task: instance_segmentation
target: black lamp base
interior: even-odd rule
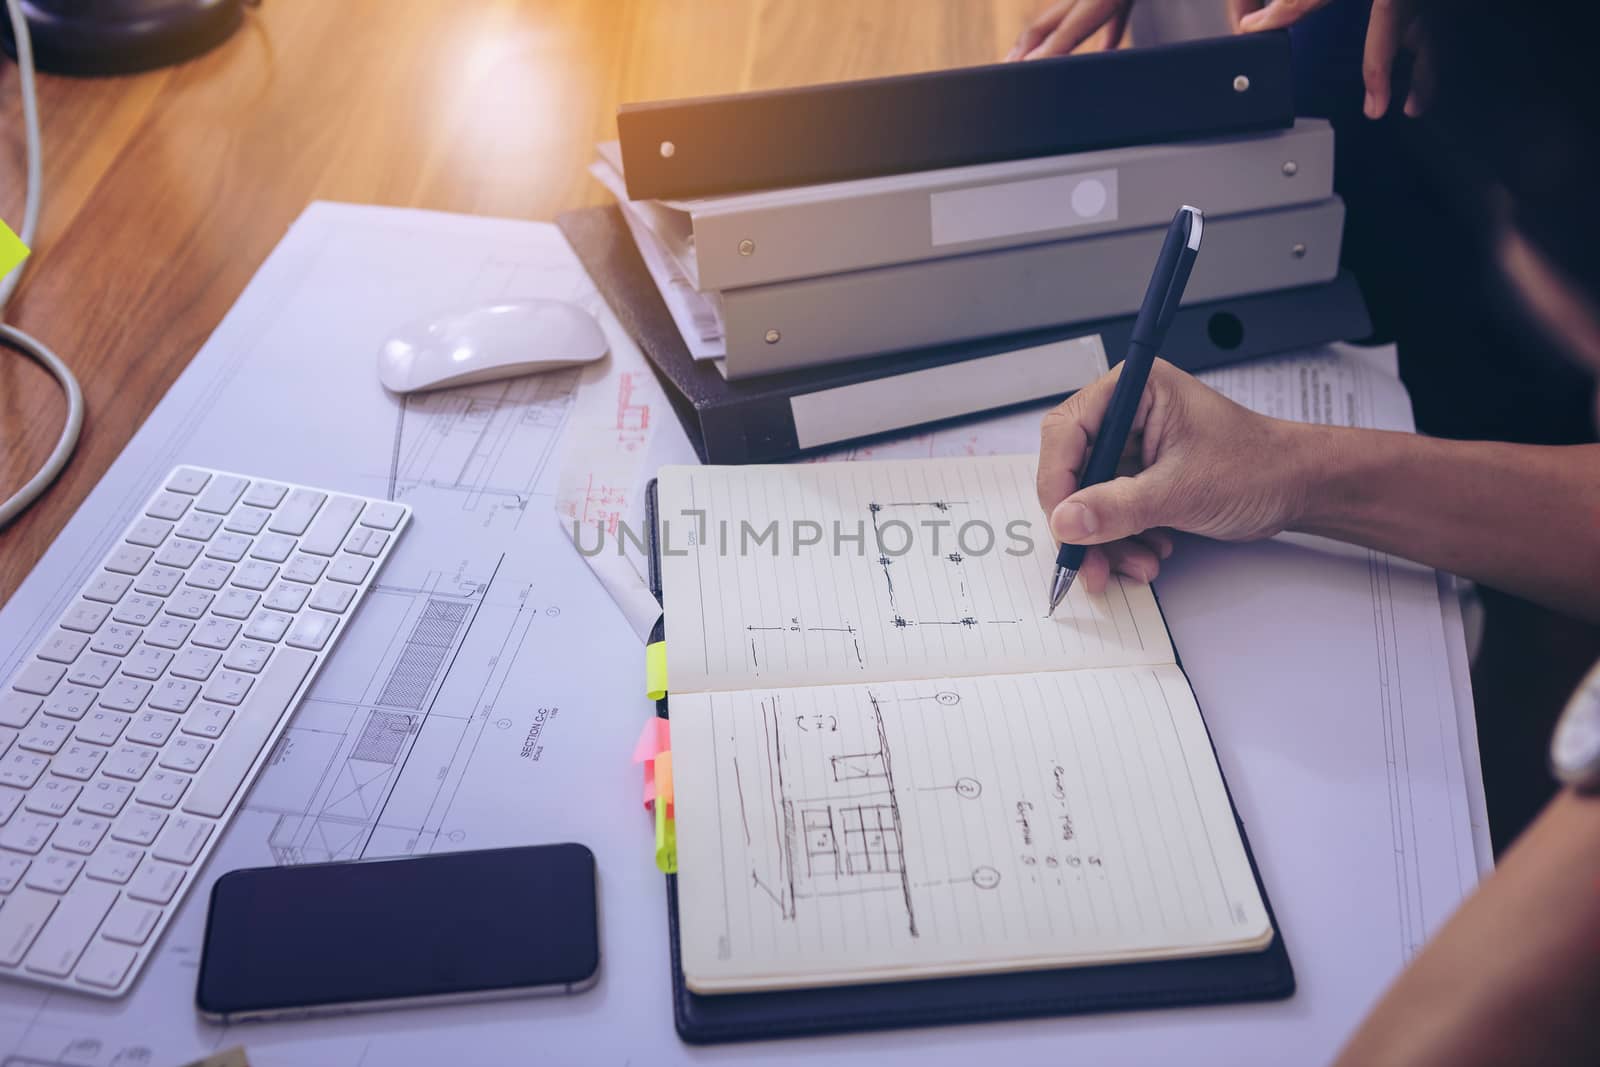
[[[22,0],[22,7],[28,22],[36,65],[40,70],[75,76],[119,75],[175,64],[204,53],[228,38],[242,21],[243,0]],[[8,19],[0,16],[0,44],[8,55],[16,56]]]

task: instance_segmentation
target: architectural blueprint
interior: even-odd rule
[[[1394,973],[1417,929],[1431,929],[1472,881],[1437,857],[1464,808],[1449,684],[1424,677],[1447,656],[1407,643],[1423,608],[1393,596],[1403,693],[1386,714],[1404,747],[1387,751],[1374,693],[1370,561],[1320,553],[1309,570],[1298,547],[1184,545],[1158,587],[1282,923],[1302,992],[1283,1004],[1092,1017],[707,1050],[684,1047],[673,1035],[664,895],[628,754],[650,705],[641,692],[637,636],[554,519],[562,444],[585,405],[619,416],[624,372],[647,390],[648,370],[551,225],[317,203],[302,216],[18,593],[0,612],[0,670],[29,650],[129,511],[176,462],[194,462],[408,501],[416,518],[210,861],[205,877],[248,866],[553,841],[583,841],[598,857],[603,962],[599,986],[583,995],[227,1028],[202,1023],[192,1006],[206,886],[190,896],[132,995],[112,1004],[0,983],[0,1065],[7,1067],[166,1067],[240,1043],[256,1067],[549,1063],[789,1062],[802,1052],[819,1062],[889,1065],[1056,1059],[1068,1045],[1084,1063],[1140,1064],[1180,1057],[1186,1062],[1281,1063],[1328,1053]],[[515,295],[573,298],[599,315],[613,352],[592,381],[558,376],[481,386],[404,404],[376,384],[377,346],[392,328],[419,315]],[[1032,451],[1037,415],[910,440],[919,453]],[[1410,928],[1398,908],[1392,786],[1415,800],[1415,817],[1399,825],[1419,890]],[[1227,634],[1245,634],[1273,670],[1232,670]],[[1363,647],[1321,648],[1306,634],[1335,624]],[[675,420],[663,413],[644,448],[671,450]],[[1393,589],[1409,588],[1406,569],[1392,568]]]

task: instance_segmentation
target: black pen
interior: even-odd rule
[[[1117,384],[1079,483],[1080,489],[1106,481],[1114,476],[1138,409],[1151,367],[1178,307],[1202,240],[1203,212],[1186,204],[1177,211],[1167,232],[1150,282],[1137,316]],[[1063,544],[1059,549],[1049,596],[1049,617],[1067,595],[1082,564],[1086,546]]]

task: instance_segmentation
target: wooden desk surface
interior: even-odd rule
[[[615,136],[614,112],[620,102],[790,85],[986,62],[1003,54],[1040,0],[411,0],[265,0],[231,41],[188,65],[130,77],[84,80],[40,75],[46,190],[40,236],[7,320],[51,345],[76,372],[86,395],[87,417],[75,458],[55,486],[0,537],[0,603],[10,596],[220,320],[265,257],[310,200],[331,199],[534,219],[607,198],[585,173],[595,141]],[[0,495],[13,491],[43,462],[58,434],[65,406],[53,380],[31,360],[0,351]],[[18,224],[23,206],[23,143],[15,70],[0,64],[0,215]]]

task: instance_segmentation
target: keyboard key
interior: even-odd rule
[[[180,737],[163,750],[159,758],[159,766],[184,773],[192,774],[198,771],[212,748],[211,742],[191,737]]]
[[[50,769],[52,774],[81,781],[87,781],[92,777],[100,765],[105,755],[105,750],[84,743],[75,742],[67,744],[59,754],[52,760]]]
[[[215,675],[205,688],[203,695],[207,700],[236,707],[244,700],[254,680],[251,676],[238,672],[223,670]]]
[[[142,780],[156,759],[157,751],[147,746],[131,743],[125,743],[120,745],[107,756],[102,772],[106,777],[136,782]]]
[[[365,506],[362,500],[346,496],[336,495],[329,499],[303,537],[300,546],[300,551],[323,556],[333,556],[338,550]]]
[[[152,688],[152,683],[128,677],[119,677],[103,689],[98,703],[100,708],[108,709],[115,712],[131,712],[139,710]],[[78,736],[84,737],[81,719]]]
[[[111,612],[111,608],[103,604],[80,599],[66,612],[61,621],[61,625],[68,629],[88,633],[95,632]]]
[[[37,938],[24,963],[27,970],[62,978],[72,971],[118,894],[114,887],[87,882],[77,890],[64,898]]]
[[[30,790],[24,803],[25,809],[34,813],[59,818],[69,813],[82,789],[81,784],[52,776],[47,776]]]
[[[230,514],[224,524],[224,529],[232,532],[250,535],[258,534],[266,525],[271,513],[262,509],[249,507],[241,507]]]
[[[172,673],[176,678],[202,681],[209,678],[221,658],[221,653],[213,649],[190,646],[181,653],[172,667]]]
[[[88,784],[78,806],[79,810],[88,814],[110,818],[117,817],[133,794],[134,786],[128,783],[101,779]]]
[[[294,538],[286,535],[269,533],[258,538],[249,552],[250,557],[276,564],[284,562],[295,548],[297,543]]]
[[[252,485],[243,498],[243,503],[257,507],[272,509],[279,505],[287,491],[287,487],[275,483],[258,481]]]
[[[362,525],[388,531],[392,531],[396,529],[404,515],[404,508],[399,504],[378,502],[368,502],[360,520]]]
[[[75,734],[77,740],[109,747],[117,741],[130,720],[130,716],[111,710],[96,708],[90,712],[78,723]]]
[[[185,868],[154,860],[148,860],[139,867],[128,885],[127,894],[132,899],[163,905],[172,900],[184,878]]]
[[[390,539],[390,534],[377,531],[370,531],[363,546],[359,551],[359,554],[370,558],[374,558],[382,554]]]
[[[220,589],[226,584],[234,569],[231,564],[215,559],[205,559],[189,571],[187,584],[203,590],[215,591]]]
[[[61,899],[53,895],[27,889],[18,889],[6,899],[4,906],[0,908],[0,965],[14,967],[20,963],[59,904]]]
[[[275,642],[281,639],[294,619],[291,615],[266,610],[257,611],[245,629],[245,633],[248,638],[259,641]]]
[[[259,600],[259,593],[236,588],[229,588],[215,601],[212,610],[214,615],[230,619],[243,619],[248,617],[254,609]]]
[[[73,975],[74,980],[92,986],[113,989],[121,984],[138,957],[138,952],[124,945],[116,944],[101,937],[93,940],[85,950]]]
[[[81,857],[58,851],[52,850],[34,860],[24,881],[25,885],[42,891],[63,894],[71,887],[86,863]]]
[[[116,884],[125,884],[134,874],[145,855],[143,849],[125,845],[109,844],[99,849],[90,859],[85,873],[88,878]],[[153,813],[159,815],[158,819],[148,827],[148,839],[141,843],[146,844],[154,840],[166,818],[165,814]],[[113,839],[117,838],[117,832],[113,831]]]
[[[69,739],[72,728],[70,721],[53,718],[49,716],[39,716],[27,727],[23,730],[17,742],[19,748],[54,756]]]
[[[19,814],[12,817],[0,831],[0,848],[36,856],[47,843],[57,824],[55,819],[28,814]]]
[[[111,825],[106,819],[76,813],[60,820],[51,847],[87,856],[98,847]]]
[[[206,611],[215,595],[202,589],[186,585],[178,590],[169,600],[166,609],[171,615],[185,619],[192,620],[200,618]]]
[[[28,868],[31,864],[31,860],[27,857],[6,853],[0,853],[0,894],[9,893],[19,885]]]
[[[93,636],[90,646],[94,652],[119,657],[125,656],[136,646],[143,631],[139,627],[113,623],[105,626]]]
[[[133,545],[153,549],[159,547],[173,531],[174,527],[172,523],[148,518],[141,518],[133,524],[124,539]]]
[[[17,729],[7,728],[0,728],[0,755],[4,755],[19,736]]]
[[[222,518],[220,514],[207,514],[192,510],[175,529],[178,536],[197,541],[204,542],[209,540],[221,526]]]
[[[120,660],[101,654],[92,653],[81,656],[72,666],[67,675],[68,680],[74,684],[100,688],[115,676]]]
[[[97,695],[96,690],[81,686],[68,684],[57,688],[45,701],[43,709],[46,714],[75,721],[81,718],[92,705]]]
[[[141,643],[123,662],[122,674],[135,678],[147,680],[159,679],[173,658],[173,653],[167,650]],[[149,687],[145,686],[141,699],[149,691]],[[102,703],[107,702],[103,696]]]
[[[136,946],[144,944],[158,923],[161,913],[157,908],[124,899],[117,902],[103,923],[100,932],[103,936],[112,940]],[[133,868],[129,867],[129,877]]]
[[[265,666],[272,652],[272,646],[255,641],[243,640],[230,649],[225,660],[225,666],[230,669],[256,674]]]
[[[68,668],[63,665],[37,659],[33,659],[24,665],[12,679],[12,685],[14,689],[24,693],[42,696],[49,694],[67,672]]]
[[[184,569],[190,567],[201,552],[204,546],[202,542],[180,537],[169,539],[156,554],[155,559],[158,564]]]
[[[21,805],[25,799],[27,794],[21,790],[8,787],[0,786],[0,824],[8,821]]]
[[[203,489],[210,479],[210,473],[187,467],[181,467],[173,471],[168,480],[165,487],[169,491],[191,495],[197,494]]]
[[[317,587],[310,599],[310,605],[314,608],[341,614],[352,602],[357,592],[356,588],[348,585],[328,583],[323,583]]]
[[[231,511],[249,486],[249,480],[239,476],[219,474],[212,477],[209,484],[194,506],[198,511],[219,514],[226,514]]]
[[[293,699],[301,683],[316,662],[315,655],[293,649],[284,649],[274,657],[247,701],[241,706],[226,743],[211,754],[207,766],[197,778],[183,809],[186,813],[217,817],[222,815]]]
[[[125,733],[125,740],[138,744],[158,747],[164,745],[177,729],[179,721],[177,716],[160,712],[147,711],[135,716],[134,720]]]
[[[83,596],[87,599],[107,604],[115,604],[127,592],[134,580],[128,576],[102,570],[84,589]]]
[[[240,565],[233,576],[232,585],[252,591],[265,590],[277,576],[279,568],[275,565],[258,560],[249,560]]]
[[[187,710],[199,694],[200,686],[195,682],[169,677],[158,684],[149,699],[148,706],[154,710],[181,713]]]
[[[137,592],[163,597],[169,596],[183,579],[183,572],[174,568],[157,565],[152,565],[140,575],[134,587]]]
[[[287,643],[293,647],[319,651],[324,647],[337,625],[338,617],[312,610],[298,617],[288,635]]]
[[[345,554],[341,554],[328,569],[327,576],[330,581],[345,583],[354,585],[362,582],[370,571],[372,564],[370,560],[362,557]]]
[[[185,865],[192,864],[203,849],[214,828],[211,820],[179,814],[171,819],[152,850],[151,855],[156,859]]]
[[[291,490],[267,527],[273,532],[297,536],[303,535],[326,498],[326,494],[313,490],[300,488]]]
[[[159,493],[150,501],[145,510],[146,515],[159,520],[175,521],[181,518],[189,508],[191,501],[188,496],[163,491]]]
[[[111,613],[113,618],[118,622],[139,626],[146,626],[157,616],[162,606],[161,599],[141,594],[131,594],[120,601]]]
[[[215,538],[207,548],[205,555],[214,561],[231,564],[243,559],[253,543],[251,537],[236,533],[225,533]]]
[[[239,623],[213,617],[200,624],[194,640],[195,644],[208,649],[225,649],[230,645],[241,628]]]
[[[52,662],[67,664],[71,663],[90,641],[90,635],[58,628],[41,644],[36,654],[42,659]]]
[[[108,571],[128,575],[137,575],[153,556],[152,551],[148,548],[123,543],[113,550],[104,565]]]
[[[321,577],[327,561],[317,557],[296,553],[284,568],[282,574],[285,579],[306,584],[313,584]]]
[[[233,715],[232,709],[224,706],[201,702],[184,720],[180,729],[184,733],[212,739],[221,737]]]
[[[283,582],[277,582],[263,600],[264,607],[286,612],[296,612],[302,607],[311,591],[310,587],[302,584]],[[70,658],[62,661],[70,663]]]
[[[148,774],[136,793],[136,800],[160,808],[170,809],[176,806],[191,782],[191,777],[179,773],[164,771],[156,771]]]
[[[135,804],[116,823],[111,835],[113,839],[136,845],[148,845],[154,841],[167,819],[167,813]]]
[[[23,693],[13,690],[8,690],[0,694],[0,725],[8,727],[19,728],[27,725],[44,702],[41,696]]]
[[[144,634],[144,640],[146,644],[169,650],[180,648],[194,628],[195,622],[164,613]]]
[[[15,748],[5,756],[0,758],[0,784],[26,790],[31,788],[45,772],[50,762],[49,757],[41,754],[28,752],[19,748]]]

